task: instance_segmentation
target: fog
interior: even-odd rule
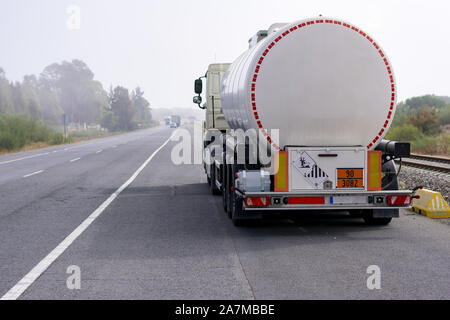
[[[85,62],[105,88],[114,85],[121,85],[131,89],[140,85],[153,108],[164,107],[194,107],[191,102],[193,94],[193,79],[204,73],[210,62],[231,62],[247,48],[247,41],[258,29],[265,29],[274,22],[289,22],[321,14],[346,20],[369,32],[383,47],[394,67],[398,83],[400,100],[423,94],[448,95],[450,63],[448,57],[450,50],[450,28],[445,26],[450,16],[450,1],[237,1],[199,0],[189,1],[87,0],[2,0],[0,7],[0,65],[10,80],[21,80],[25,74],[40,74],[47,65],[79,59]],[[80,11],[79,20],[73,19],[74,9]]]

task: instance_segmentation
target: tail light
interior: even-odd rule
[[[392,196],[387,196],[387,204],[390,205],[401,206],[406,205],[410,205],[412,202],[412,197],[409,195],[402,195],[398,196],[390,195]]]
[[[262,207],[269,206],[270,204],[270,197],[249,197],[245,198],[245,205],[248,207]]]

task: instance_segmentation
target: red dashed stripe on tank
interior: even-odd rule
[[[282,33],[281,35],[274,39],[263,52],[259,59],[253,75],[251,86],[251,97],[253,114],[257,124],[261,131],[268,141],[276,150],[280,150],[280,148],[271,138],[263,127],[257,110],[255,89],[256,91],[256,84],[261,65],[262,65],[265,58],[271,49],[282,39],[296,30],[299,30],[304,27],[316,24],[326,23],[340,25],[356,32],[368,40],[373,45],[380,55],[385,65],[391,85],[391,100],[386,119],[387,119],[378,134],[365,148],[370,149],[381,137],[387,127],[392,116],[395,102],[396,92],[394,80],[389,62],[385,56],[384,52],[380,48],[378,44],[375,43],[371,37],[361,30],[347,23],[336,20],[322,19],[317,20],[311,20],[292,27]]]

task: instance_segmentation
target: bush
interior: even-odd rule
[[[415,153],[448,155],[450,151],[450,134],[446,133],[443,133],[437,136],[426,135],[418,128],[411,124],[408,124],[397,127],[391,127],[391,128],[386,136],[386,139],[390,140],[411,142],[411,150]]]
[[[101,119],[101,125],[103,128],[107,128],[110,131],[116,131],[117,128],[118,118],[112,111],[108,111],[104,113]]]
[[[443,109],[439,112],[438,117],[439,115],[439,124],[441,125],[445,125],[450,124],[450,104],[448,104],[445,109]]]
[[[14,136],[9,132],[0,132],[0,150],[3,149],[11,150],[17,148],[18,145],[17,140],[18,139],[14,139]]]
[[[76,131],[70,132],[70,138],[82,139],[91,138],[96,138],[108,136],[108,132],[99,130],[91,129],[90,130],[80,131]]]
[[[444,133],[438,137],[438,153],[441,154],[448,155],[450,152],[450,134],[446,133]]]
[[[0,115],[0,149],[12,150],[19,149],[28,144],[39,142],[43,142],[51,144],[59,144],[64,142],[63,134],[54,131],[40,122],[28,118],[22,115],[4,115]]]
[[[411,124],[419,128],[426,134],[435,134],[440,132],[438,115],[434,109],[426,108],[428,107],[422,107],[410,120]]]
[[[391,127],[386,136],[386,139],[390,140],[401,141],[413,141],[424,138],[424,135],[420,129],[411,124],[405,124],[397,127]]]
[[[438,139],[435,137],[427,136],[423,136],[416,140],[411,142],[411,146],[412,152],[420,153],[425,154],[434,154],[438,153]]]
[[[53,132],[51,136],[49,140],[48,139],[49,144],[56,145],[64,143],[64,138],[63,134],[58,132]]]

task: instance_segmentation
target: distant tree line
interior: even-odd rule
[[[130,93],[125,87],[118,86],[113,89],[112,87],[108,95],[108,105],[104,110],[101,120],[101,125],[106,128],[112,131],[127,131],[136,129],[140,126],[145,126],[150,124],[152,120],[149,103],[143,96],[144,92],[138,87]]]
[[[150,103],[143,97],[144,93],[139,87],[132,91],[120,86],[112,88],[107,93],[100,82],[94,80],[94,74],[82,60],[74,60],[70,62],[55,63],[47,66],[39,76],[31,75],[25,76],[22,82],[12,82],[7,79],[4,70],[0,68],[0,114],[11,114],[22,115],[27,118],[43,122],[52,126],[61,124],[62,115],[66,114],[70,122],[82,124],[100,124],[111,131],[125,131],[147,126],[152,122]]]
[[[430,154],[441,154],[448,155],[450,152],[450,97],[431,95],[423,95],[425,96],[413,97],[398,104],[393,123],[387,135],[388,139],[396,140],[411,141],[414,152],[418,152]]]

